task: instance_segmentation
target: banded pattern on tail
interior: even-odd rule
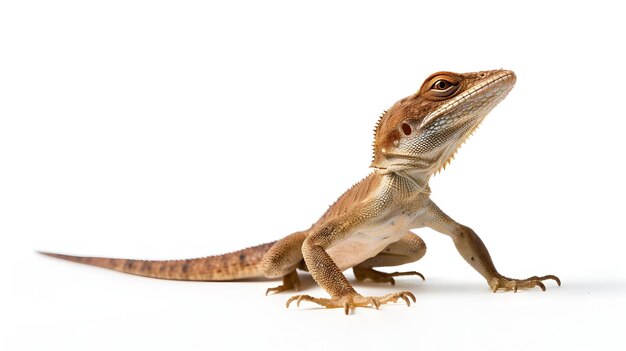
[[[52,257],[104,268],[126,273],[148,277],[172,280],[201,281],[222,281],[264,276],[260,268],[260,263],[265,253],[276,243],[272,242],[225,254],[200,258],[177,260],[141,260],[95,257],[84,257],[45,252],[38,253]]]

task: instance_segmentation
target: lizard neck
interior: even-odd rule
[[[395,170],[393,171],[385,169],[376,169],[376,172],[382,176],[388,176],[397,177],[405,180],[410,184],[409,188],[411,193],[415,193],[430,192],[429,183],[428,185],[431,175],[431,173],[418,169],[409,169]]]
[[[400,171],[394,172],[398,175],[406,179],[415,185],[416,189],[415,188],[414,192],[420,192],[429,191],[429,186],[428,186],[431,175],[430,173],[423,170],[415,169],[406,169]]]

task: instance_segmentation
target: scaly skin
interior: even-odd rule
[[[70,261],[104,268],[126,273],[148,277],[171,280],[198,281],[223,281],[263,276],[260,266],[260,263],[264,255],[276,242],[272,242],[226,254],[200,258],[177,260],[163,260],[159,261],[75,256],[44,252],[38,252],[44,255]]]
[[[346,314],[355,307],[378,306],[401,299],[408,305],[416,297],[407,290],[376,297],[359,295],[343,274],[343,270],[353,268],[357,280],[367,279],[394,284],[393,276],[412,275],[424,276],[417,272],[382,273],[373,267],[393,266],[416,261],[425,254],[426,247],[422,239],[409,230],[426,226],[451,237],[460,255],[483,277],[494,292],[500,289],[516,291],[520,288],[545,287],[542,281],[550,279],[560,284],[560,279],[553,275],[520,279],[507,278],[497,271],[485,245],[472,229],[456,222],[437,207],[430,198],[429,178],[448,164],[461,144],[469,137],[487,115],[513,88],[516,78],[512,71],[494,70],[462,74],[439,72],[430,76],[416,93],[397,102],[382,115],[375,129],[373,172],[342,195],[315,224],[305,231],[297,232],[275,242],[224,255],[190,260],[168,261],[142,261],[119,259],[81,257],[44,253],[50,256],[149,277],[183,280],[229,280],[260,276],[283,279],[283,285],[268,289],[267,293],[299,288],[297,269],[308,270],[319,285],[330,294],[330,298],[317,298],[306,295],[295,295],[287,301],[287,307],[292,302],[310,301],[329,308],[342,308]]]

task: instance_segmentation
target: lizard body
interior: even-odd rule
[[[295,295],[286,303],[309,301],[331,308],[343,308],[347,314],[350,309],[361,306],[374,306],[403,299],[408,305],[416,298],[408,290],[377,297],[367,297],[359,295],[341,272],[352,267],[357,279],[394,283],[394,275],[422,275],[416,272],[387,273],[376,271],[374,267],[393,266],[416,261],[425,254],[426,248],[423,240],[410,230],[427,226],[451,237],[459,253],[473,268],[485,278],[493,291],[535,287],[545,290],[542,280],[553,279],[560,285],[560,280],[553,275],[523,279],[510,279],[498,273],[484,244],[472,229],[456,222],[442,211],[430,198],[429,178],[448,164],[460,146],[480,124],[484,118],[513,88],[516,78],[512,71],[494,70],[461,74],[442,71],[431,75],[416,93],[397,102],[382,115],[375,129],[373,172],[342,195],[309,229],[291,234],[277,241],[227,254],[196,259],[172,261],[147,261],[73,256],[45,253],[50,256],[149,277],[180,280],[230,280],[253,277],[283,278],[283,285],[268,289],[267,293],[299,288],[297,269],[308,270],[319,285],[330,294],[330,298],[317,298],[307,295]]]

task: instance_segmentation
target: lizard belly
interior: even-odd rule
[[[355,266],[368,259],[375,256],[383,250],[388,245],[401,239],[403,235],[407,233],[413,218],[407,215],[401,215],[390,218],[381,223],[361,227],[355,230],[340,241],[325,250],[342,271]]]

